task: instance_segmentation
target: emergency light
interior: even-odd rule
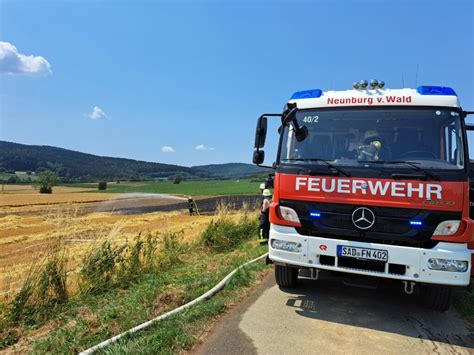
[[[421,226],[424,224],[422,223],[424,222],[420,221],[413,220],[409,222],[411,224],[409,225],[416,226]]]
[[[310,215],[311,217],[316,218],[322,217],[320,216],[322,215],[318,212],[311,212]]]
[[[322,94],[322,90],[318,89],[310,89],[312,90],[307,90],[295,92],[292,96],[290,100],[297,99],[315,98],[319,98]]]
[[[373,91],[376,87],[378,87],[379,82],[377,81],[379,80],[374,79],[370,81],[370,87]]]
[[[456,92],[451,88],[450,87],[434,86],[420,86],[417,88],[417,92],[422,95],[442,95],[453,96],[457,96]]]

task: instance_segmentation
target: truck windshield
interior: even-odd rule
[[[341,110],[298,110],[296,117],[300,126],[306,126],[309,134],[303,141],[297,142],[292,125],[284,127],[280,156],[281,162],[287,164],[322,164],[322,159],[334,165],[347,166],[357,166],[377,161],[383,165],[383,161],[393,163],[409,161],[422,168],[443,169],[462,169],[464,165],[464,155],[461,120],[458,112],[448,108],[432,108],[408,109],[402,108],[392,109],[380,108],[362,109],[358,108]]]

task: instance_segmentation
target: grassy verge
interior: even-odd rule
[[[235,267],[265,252],[265,248],[248,239],[256,233],[248,233],[255,228],[256,220],[245,215],[238,223],[221,214],[206,230],[199,241],[189,244],[180,243],[177,235],[159,239],[157,243],[139,238],[126,248],[119,245],[103,243],[88,255],[76,281],[79,288],[73,292],[62,286],[67,283],[63,272],[56,262],[60,259],[56,253],[38,267],[39,282],[31,280],[10,304],[1,306],[0,311],[3,315],[0,325],[0,348],[21,352],[52,353],[69,353],[83,350],[119,333],[177,307],[201,295],[213,286]],[[188,349],[196,342],[217,315],[239,299],[242,294],[267,267],[261,262],[240,271],[226,288],[214,298],[154,326],[149,330],[122,341],[104,350],[104,352],[176,353]],[[234,241],[229,245],[228,236],[223,233],[233,227],[240,232],[233,235]],[[61,279],[50,275],[63,275]]]
[[[184,181],[179,184],[175,184],[171,181],[147,182],[123,182],[119,184],[111,183],[107,184],[107,190],[99,192],[110,193],[161,193],[191,195],[221,195],[244,194],[258,194],[260,182],[253,182],[247,178],[241,180],[198,180]],[[91,188],[92,191],[97,191],[97,184],[69,184],[64,186],[87,188]]]

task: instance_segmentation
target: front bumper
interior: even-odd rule
[[[304,236],[298,233],[293,227],[281,226],[272,224],[270,230],[269,257],[273,262],[283,264],[308,268],[312,268],[393,279],[423,283],[456,286],[466,286],[470,283],[471,261],[471,252],[465,243],[453,243],[441,242],[431,249],[416,248],[382,244],[351,241],[346,240]],[[388,260],[383,271],[364,270],[363,268],[351,268],[338,265],[337,245],[388,250]],[[455,272],[431,270],[427,267],[429,258],[451,259],[467,261],[469,263],[468,270],[464,272]],[[302,244],[301,253],[278,250],[271,247],[271,239],[295,242]],[[406,265],[406,271],[404,275],[389,273],[389,264]],[[335,257],[335,266],[320,264],[320,255]]]

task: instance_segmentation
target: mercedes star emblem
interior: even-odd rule
[[[355,209],[352,214],[352,221],[355,227],[362,230],[366,230],[370,228],[374,225],[375,221],[375,214],[369,209],[365,207],[360,207],[356,209]]]

